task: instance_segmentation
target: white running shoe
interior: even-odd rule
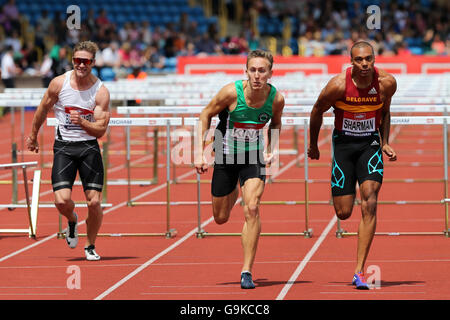
[[[101,257],[97,254],[95,250],[95,246],[94,245],[90,245],[90,246],[84,248],[85,253],[86,257],[87,260],[91,261],[95,261],[100,260]]]
[[[77,222],[78,218],[76,213],[74,213],[76,220],[75,222],[68,222],[68,226],[66,230],[66,236],[65,236],[68,246],[73,249],[74,247],[75,249],[78,243],[78,239]]]

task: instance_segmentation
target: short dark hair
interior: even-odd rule
[[[249,54],[248,53],[246,65],[248,69],[248,65],[249,61],[253,58],[260,57],[267,59],[269,62],[270,66],[269,67],[271,71],[273,64],[273,55],[268,51],[263,50],[259,49],[258,49],[251,51]]]
[[[352,46],[350,50],[350,55],[352,59],[353,57],[353,53],[352,55],[353,49],[354,48],[359,48],[366,47],[370,47],[372,51],[373,56],[375,56],[375,54],[373,46],[368,42],[363,40],[358,40],[360,41],[356,41]]]

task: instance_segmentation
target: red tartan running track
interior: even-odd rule
[[[328,204],[310,205],[309,228],[313,229],[313,237],[277,235],[261,237],[253,272],[256,290],[241,290],[239,284],[242,256],[240,236],[211,236],[197,238],[197,205],[173,205],[170,214],[170,227],[177,230],[176,237],[168,239],[163,236],[133,237],[99,237],[96,244],[102,259],[97,262],[85,261],[82,238],[77,249],[70,249],[62,239],[57,239],[58,217],[55,209],[40,208],[36,241],[23,235],[0,235],[0,299],[7,300],[184,300],[201,302],[207,300],[227,301],[232,300],[391,300],[450,300],[450,260],[449,239],[443,235],[424,235],[394,236],[398,232],[443,232],[445,209],[443,204],[408,204],[408,201],[444,199],[444,185],[442,181],[415,182],[411,183],[386,181],[390,179],[443,179],[442,129],[437,126],[403,126],[392,129],[392,143],[399,156],[398,162],[385,164],[385,181],[378,200],[402,200],[407,204],[379,204],[377,231],[392,234],[376,236],[366,265],[368,275],[378,273],[379,287],[366,291],[358,291],[351,285],[356,255],[356,236],[336,237],[337,224],[332,206]],[[127,186],[108,186],[107,201],[113,206],[105,209],[101,233],[157,233],[166,231],[166,205],[127,207]],[[265,205],[261,206],[262,233],[305,232],[305,205]],[[242,209],[239,204],[234,207],[229,223],[218,226],[212,219],[210,205],[201,205],[201,227],[208,233],[222,232],[240,233],[243,223]],[[304,183],[267,183],[263,200],[303,201],[305,197]],[[135,201],[166,201],[165,167],[159,166],[159,184],[148,186],[132,186],[131,195]],[[330,140],[328,130],[320,134],[322,155],[320,162],[310,162],[309,179],[329,179]],[[1,163],[11,163],[11,139],[10,114],[0,120]],[[0,211],[0,228],[24,228],[27,224],[25,209],[5,210]],[[295,155],[282,155],[279,179],[304,178],[304,168],[296,166]],[[171,201],[197,201],[196,184],[171,184]],[[126,178],[125,154],[110,154],[108,179]],[[329,182],[311,182],[309,189],[310,200],[330,200]],[[124,128],[111,128],[111,150],[124,150]],[[359,206],[355,206],[352,217],[340,225],[347,231],[356,231],[361,216]],[[52,128],[45,127],[44,161],[51,163]],[[132,178],[152,178],[152,168],[131,168]],[[177,167],[176,174],[179,180],[195,178],[194,169],[187,167]],[[152,152],[132,155],[131,163],[153,163]],[[40,202],[52,201],[51,185],[42,182]],[[11,185],[1,184],[1,203],[11,203]],[[282,148],[290,148],[292,129],[286,128],[282,135]],[[80,224],[79,233],[85,232],[86,209],[81,207],[78,211]],[[210,201],[209,183],[201,184],[201,201]],[[24,161],[42,161],[39,155],[24,152]],[[75,186],[73,199],[83,201],[81,186]],[[141,139],[145,129],[132,128],[133,139]],[[50,180],[50,168],[44,168],[41,180]],[[2,180],[11,179],[11,171],[0,172]],[[20,128],[16,128],[15,137],[20,147]],[[26,124],[31,123],[32,112],[26,112]],[[25,199],[20,183],[18,199]],[[133,145],[132,150],[143,150],[143,145]],[[164,163],[165,155],[160,152],[160,163]],[[210,171],[201,179],[211,179]],[[298,160],[302,163],[304,155],[300,152]],[[161,150],[166,143],[162,137]],[[303,151],[303,140],[298,144]]]

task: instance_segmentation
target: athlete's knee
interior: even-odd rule
[[[86,196],[87,204],[88,208],[95,209],[100,208],[101,206],[101,192],[98,192],[93,190],[89,190],[87,191],[86,192]]]
[[[72,204],[72,200],[69,198],[58,196],[60,197],[55,197],[55,201],[54,202],[55,206],[59,209],[64,209],[70,207]]]
[[[259,206],[258,202],[254,201],[256,202],[250,202],[250,203],[245,205],[245,211],[244,209],[245,214],[245,218],[248,220],[249,219],[254,219],[258,217],[259,215]]]
[[[230,212],[223,203],[219,204],[218,203],[214,203],[213,206],[213,216],[216,223],[220,225],[225,223],[228,221],[230,214]]]
[[[336,216],[341,220],[345,220],[349,218],[352,214],[352,209],[354,208],[335,208]]]
[[[377,197],[375,196],[371,196],[373,197],[369,197],[366,199],[362,199],[362,204],[361,202],[362,208],[362,212],[364,216],[374,216],[376,215],[377,207]]]
[[[229,219],[229,214],[226,212],[222,210],[223,211],[218,211],[218,212],[213,210],[213,214],[215,222],[220,225],[223,224],[225,224]]]
[[[101,204],[101,202],[99,198],[95,197],[87,200],[87,204],[88,208],[99,208]]]

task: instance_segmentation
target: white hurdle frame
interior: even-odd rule
[[[448,165],[447,136],[446,134],[448,117],[415,116],[417,117],[391,117],[391,125],[413,125],[428,124],[443,125],[444,135],[444,176],[443,181],[445,185],[444,190],[444,198],[448,199]],[[137,106],[133,107],[119,106],[116,112],[127,114],[167,114],[171,113],[178,114],[192,114],[199,113],[203,107],[151,106]],[[391,106],[391,112],[422,112],[426,113],[433,112],[447,113],[446,99],[435,99],[436,105],[395,105]],[[308,176],[308,164],[305,156],[305,201],[272,201],[260,202],[263,204],[305,204],[306,216],[306,231],[300,234],[308,236],[308,204],[332,204],[332,201],[320,201],[312,202],[308,200],[308,183],[314,181],[309,181]],[[449,236],[448,207],[448,203],[443,200],[438,201],[379,201],[380,204],[409,204],[442,203],[445,205],[445,226],[444,235]],[[307,136],[307,126],[305,122],[309,124],[309,117],[283,117],[283,125],[305,125],[305,152],[307,152],[306,146]],[[284,111],[287,113],[293,113],[310,112],[312,107],[292,106],[287,106]],[[432,234],[442,234],[442,232],[401,232],[389,233],[377,232],[378,235],[387,235]],[[338,224],[338,229],[336,233],[337,237],[341,237],[356,234],[340,229],[340,220]],[[184,126],[194,126],[198,118],[184,118]],[[332,126],[334,123],[334,117],[324,117],[324,126]],[[198,225],[198,235],[203,236],[204,232]],[[198,211],[200,215],[200,205],[204,203],[197,199]],[[195,204],[195,202],[176,202],[175,204]],[[217,124],[217,117],[212,120],[211,126]],[[197,176],[197,184],[200,184],[199,176]],[[355,204],[359,205],[361,203],[356,199]]]
[[[444,185],[444,199],[433,201],[407,201],[403,200],[387,201],[378,201],[379,204],[395,204],[399,205],[410,204],[444,204],[445,213],[444,216],[444,232],[421,231],[413,232],[375,232],[376,235],[398,236],[403,235],[443,235],[450,238],[448,204],[450,201],[448,194],[448,141],[447,137],[449,116],[418,116],[414,117],[391,117],[391,125],[443,125],[443,133],[444,175],[443,179]],[[278,201],[273,203],[269,202],[260,202],[263,204],[305,204],[305,219],[307,230],[309,230],[307,222],[309,218],[309,213],[308,206],[311,204],[328,204],[333,205],[332,200],[328,201],[309,201],[308,196],[308,183],[313,182],[309,179],[307,167],[309,165],[305,156],[305,201]],[[307,141],[307,125],[309,125],[309,117],[283,117],[282,120],[283,125],[305,125],[305,141]],[[358,234],[355,232],[348,232],[340,228],[340,222],[336,232],[336,237],[341,238],[345,236],[353,236]],[[334,117],[323,117],[323,126],[334,126]],[[195,125],[197,118],[184,118],[185,125]],[[198,225],[198,231],[208,235]],[[360,201],[356,199],[355,204],[360,205]],[[211,125],[216,124],[213,121]],[[306,151],[306,142],[305,144],[305,153]],[[224,234],[216,234],[219,235],[226,235]],[[229,234],[232,235],[239,235],[237,234]],[[305,235],[305,233],[300,234]]]
[[[178,230],[171,228],[170,222],[170,186],[171,182],[170,177],[170,131],[171,125],[182,125],[182,118],[160,118],[110,118],[109,126],[118,126],[127,127],[127,166],[129,169],[130,155],[129,126],[165,126],[167,134],[166,141],[167,141],[166,146],[166,158],[167,164],[166,168],[167,172],[166,188],[167,200],[164,204],[166,204],[166,231],[163,233],[100,233],[96,236],[114,237],[127,236],[136,236],[140,237],[153,236],[164,236],[167,238],[172,238],[176,236]],[[144,205],[147,203],[131,201],[131,188],[130,179],[128,179],[128,200],[127,205],[130,206]],[[47,126],[56,126],[58,123],[56,118],[47,118]],[[85,236],[85,234],[80,234],[80,236]]]
[[[5,170],[9,169],[22,168],[23,172],[23,177],[25,193],[26,203],[22,205],[18,204],[4,204],[0,205],[0,207],[9,209],[16,208],[27,208],[27,213],[29,225],[29,229],[0,229],[0,233],[28,233],[30,238],[36,239],[37,225],[37,221],[39,201],[39,194],[40,184],[41,170],[35,170],[34,173],[32,193],[32,198],[30,202],[27,178],[27,173],[26,171],[28,167],[35,167],[37,164],[37,160],[32,162],[25,162],[5,164],[1,164],[0,168]]]

